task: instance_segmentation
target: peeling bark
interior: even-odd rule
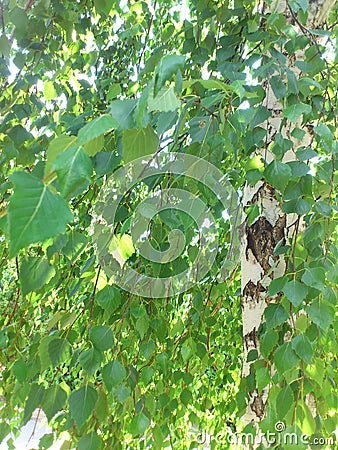
[[[295,217],[288,216],[283,212],[275,190],[265,182],[259,181],[255,187],[246,186],[244,194],[244,207],[257,204],[260,209],[261,215],[249,226],[244,219],[242,227],[243,232],[242,241],[242,291],[241,302],[243,318],[243,345],[244,359],[242,376],[247,377],[250,372],[250,363],[246,362],[249,351],[255,349],[260,355],[258,330],[262,322],[263,314],[268,301],[277,302],[278,298],[269,299],[267,289],[273,279],[282,276],[285,272],[285,265],[283,256],[274,256],[273,252],[276,245],[280,242],[285,245],[291,242],[294,231],[294,226],[289,225],[295,222]],[[283,162],[295,160],[295,151],[299,145],[308,145],[313,139],[311,127],[303,126],[300,121],[295,124],[282,125],[283,115],[283,106],[276,98],[266,81],[264,87],[267,94],[263,103],[272,114],[265,124],[267,135],[263,156],[268,163],[272,161],[275,156],[267,150],[278,132],[287,138],[293,141],[293,148],[284,155]],[[281,0],[274,0],[268,10],[283,13],[290,24],[300,28],[301,33],[310,33],[308,29],[321,28],[326,20],[328,13],[335,3],[335,0],[310,0],[308,20],[305,28],[297,22],[297,18],[288,6],[287,1]],[[244,419],[244,424],[252,423],[257,424],[265,416],[265,406],[268,395],[268,388],[259,393],[256,388],[250,395],[249,402]],[[295,59],[302,60],[304,56],[303,52],[298,51],[288,62],[288,67],[298,76],[300,72],[295,65]],[[302,143],[291,137],[291,132],[294,127],[303,128],[306,133]],[[267,3],[263,1],[258,4],[258,10],[267,11]]]

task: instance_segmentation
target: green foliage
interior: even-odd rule
[[[274,433],[277,420],[285,422],[287,431],[329,437],[336,428],[337,390],[336,296],[337,272],[337,145],[336,141],[337,81],[337,10],[332,10],[326,30],[308,30],[305,24],[310,1],[288,1],[296,19],[291,26],[286,15],[275,10],[258,12],[254,1],[189,1],[185,18],[181,1],[145,2],[77,1],[44,0],[32,2],[2,2],[0,13],[2,28],[0,39],[0,190],[1,272],[0,291],[0,396],[6,406],[0,409],[0,441],[17,434],[38,407],[43,409],[52,431],[40,440],[39,448],[49,448],[57,438],[66,439],[62,448],[95,449],[198,448],[193,428],[215,436],[228,427],[240,433],[249,393],[268,391],[266,410],[260,429]],[[116,212],[111,247],[121,258],[108,277],[97,258],[93,243],[94,204],[105,186],[106,178],[135,158],[154,155],[152,168],[161,153],[189,153],[217,166],[241,196],[247,184],[268,183],[287,218],[287,227],[296,224],[288,242],[279,241],[268,261],[283,256],[286,270],[270,283],[265,300],[267,306],[254,339],[259,339],[260,349],[249,352],[250,375],[241,380],[243,358],[240,295],[241,275],[240,266],[223,281],[217,276],[231,249],[231,226],[223,217],[221,201],[199,180],[171,174],[150,176],[124,193]],[[114,282],[114,275],[122,267],[142,269],[142,274],[165,278],[184,271],[197,256],[195,224],[185,212],[167,209],[153,216],[152,205],[141,203],[148,196],[170,188],[181,189],[198,195],[213,212],[219,239],[215,260],[203,279],[185,292],[166,298],[145,298],[122,290]],[[137,225],[132,215],[138,206],[151,223],[148,241],[160,253],[168,250],[174,228],[184,232],[186,250],[179,258],[164,264],[137,254],[131,239]],[[245,208],[249,226],[255,223],[265,206],[257,201]],[[281,120],[280,129],[271,140],[270,125],[278,115]],[[99,223],[111,215],[110,205],[101,205]],[[232,448],[229,442],[213,442],[211,448]],[[316,400],[316,417],[308,407],[311,395]],[[279,99],[272,112],[269,101]]]

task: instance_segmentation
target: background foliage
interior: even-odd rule
[[[195,431],[205,430],[215,435],[227,425],[234,431],[241,431],[240,418],[245,411],[246,395],[257,383],[260,390],[271,384],[266,418],[261,423],[262,430],[273,430],[276,420],[283,420],[295,432],[330,436],[336,427],[337,383],[337,354],[335,313],[337,273],[336,189],[337,147],[335,139],[337,104],[336,10],[331,11],[328,30],[296,32],[281,13],[260,14],[251,0],[229,2],[193,1],[186,5],[175,1],[135,2],[36,0],[38,1],[1,1],[0,71],[1,227],[1,393],[5,406],[1,408],[0,439],[14,433],[29,420],[34,409],[41,407],[54,430],[41,439],[40,448],[48,448],[61,432],[68,432],[63,448],[198,448]],[[269,304],[260,332],[262,356],[249,355],[253,362],[250,376],[241,381],[242,351],[239,269],[225,283],[217,284],[212,269],[207,280],[175,298],[154,300],[133,296],[108,283],[95,258],[90,233],[92,207],[106,177],[124,163],[160,149],[189,153],[210,160],[229,176],[235,189],[242,194],[245,183],[254,184],[262,178],[275,188],[286,213],[304,217],[305,233],[296,233],[290,245],[277,247],[274,254],[285,254],[289,272],[269,285],[269,295],[278,295],[279,302]],[[289,139],[279,134],[269,149],[276,157],[270,165],[265,162],[266,121],[272,113],[262,104],[270,89],[282,103],[285,122],[292,124]],[[126,261],[153,272],[161,269],[138,260],[122,238],[129,230],[128,218],[147,188],[143,185],[125,197],[117,222]],[[185,216],[170,213],[153,221],[153,245],[164,249],[171,226],[186,228]],[[288,3],[300,24],[306,23],[308,1],[296,0]],[[229,237],[219,211],[221,247],[217,260],[222,261]],[[294,63],[301,71],[299,78],[287,65],[298,49],[305,52],[305,59]],[[294,162],[281,162],[285,152],[293,146],[292,136],[300,141]],[[304,399],[311,391],[317,400],[317,416],[313,418]],[[305,126],[312,136],[310,147],[301,146]],[[246,210],[250,222],[260,213],[257,204]],[[169,265],[159,274],[179,270],[186,263],[183,258],[179,266]],[[288,321],[291,314],[301,310],[295,322]],[[170,178],[156,181],[165,187]],[[292,126],[301,117],[303,126]],[[269,372],[273,363],[277,373]]]

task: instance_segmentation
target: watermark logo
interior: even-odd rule
[[[238,197],[226,175],[208,161],[191,155],[176,153],[162,153],[137,159],[123,166],[105,181],[93,209],[92,236],[98,260],[108,279],[127,291],[144,297],[159,298],[169,297],[185,291],[206,278],[211,268],[219,281],[224,281],[238,262],[240,253],[239,230],[242,213]],[[155,222],[159,216],[162,221],[163,227],[167,227],[167,244],[157,247],[152,227],[158,230],[159,224]],[[221,249],[219,236],[225,229],[227,234],[226,244]],[[217,263],[217,256],[220,250],[225,253],[221,263]],[[130,204],[136,205],[133,211],[127,209]]]
[[[295,446],[299,445],[306,446],[310,445],[319,446],[323,448],[333,448],[336,442],[336,436],[331,436],[327,437],[316,435],[310,436],[296,431],[294,427],[286,427],[285,423],[281,421],[277,421],[274,426],[275,430],[264,432],[259,431],[256,435],[252,433],[248,433],[242,432],[236,433],[229,428],[216,434],[211,434],[204,431],[199,432],[195,432],[195,438],[198,444],[210,446],[212,442],[223,445],[229,444],[232,448],[243,448],[243,446],[249,446],[270,445],[283,445],[281,446],[291,445]]]

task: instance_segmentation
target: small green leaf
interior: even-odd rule
[[[98,450],[102,449],[103,443],[103,442],[100,436],[98,436],[94,431],[81,437],[78,443],[77,448],[79,450]]]
[[[158,111],[162,112],[175,111],[179,108],[181,103],[176,96],[174,92],[174,87],[169,87],[163,86],[158,93],[154,99],[153,95],[151,90],[148,101],[149,111]]]
[[[287,312],[281,304],[278,304],[270,303],[267,307],[264,312],[264,315],[266,320],[267,328],[271,329],[276,327],[284,322],[288,319],[288,314]]]
[[[309,340],[304,334],[301,334],[292,339],[292,346],[293,350],[297,353],[297,355],[307,363],[310,364],[313,355],[313,351],[312,346]]]
[[[73,217],[65,201],[58,195],[54,193],[40,180],[25,172],[16,172],[9,176],[14,185],[14,194],[11,196],[8,211],[8,223],[9,245],[10,249],[9,256],[12,257],[16,255],[21,248],[25,248],[30,244],[43,241],[60,233],[65,232],[67,223],[71,221]]]
[[[67,398],[67,394],[59,385],[55,385],[50,387],[46,389],[42,402],[42,408],[47,417],[48,421],[49,421],[53,418],[55,414],[63,408],[66,402]]]
[[[96,347],[101,352],[112,348],[114,344],[114,337],[111,328],[108,326],[101,326],[97,325],[99,326],[94,326],[90,331],[89,337],[95,348]]]
[[[99,367],[103,359],[101,353],[97,350],[95,348],[91,348],[81,353],[79,357],[79,362],[80,364],[87,373],[89,377],[92,376]]]
[[[277,160],[273,160],[266,168],[264,172],[264,176],[268,183],[272,186],[276,188],[281,191],[283,191],[291,178],[292,174],[291,170],[289,166]]]
[[[87,143],[93,139],[105,133],[106,133],[114,128],[118,128],[119,124],[111,115],[106,114],[92,120],[88,123],[82,128],[81,128],[79,132],[77,141],[80,146]]]
[[[79,194],[89,186],[92,169],[92,164],[90,159],[82,147],[73,147],[59,154],[53,164],[53,170],[55,170],[57,174],[61,189],[62,196],[67,199],[71,198]]]
[[[45,176],[49,174],[52,170],[52,166],[58,155],[59,154],[74,146],[76,140],[76,136],[60,135],[51,141],[48,147],[46,154],[47,159],[45,167]]]
[[[302,281],[308,286],[313,287],[319,290],[325,289],[324,288],[325,276],[325,272],[323,268],[321,267],[312,267],[314,268],[310,268],[306,269],[302,277]]]
[[[136,436],[144,434],[150,424],[150,422],[148,418],[145,414],[141,413],[140,413],[132,419],[130,426],[130,430],[133,436]]]
[[[73,391],[70,396],[69,401],[69,407],[71,415],[75,421],[79,429],[83,426],[87,419],[93,414],[96,403],[98,398],[98,394],[96,390],[91,387],[87,385],[77,390]]]
[[[106,311],[110,314],[114,313],[119,307],[121,303],[121,295],[119,290],[115,287],[110,285],[106,285],[103,289],[98,292],[94,300]]]
[[[256,380],[259,393],[260,392],[271,382],[271,377],[269,369],[266,367],[261,367],[256,370]]]
[[[296,280],[293,280],[287,283],[286,283],[282,290],[286,296],[294,306],[299,306],[308,293],[308,289],[307,286],[300,282]]]
[[[295,104],[290,106],[285,109],[284,110],[284,115],[286,118],[292,122],[296,122],[299,117],[303,114],[310,114],[312,110],[310,105],[307,105],[303,103],[297,103]]]
[[[21,383],[26,380],[27,374],[27,366],[25,362],[22,358],[19,359],[14,362],[12,369],[13,374],[20,383]]]
[[[55,89],[54,84],[51,80],[47,80],[44,84],[44,95],[46,100],[51,100],[55,99],[56,96],[57,98],[57,93]]]
[[[292,347],[290,342],[283,344],[277,348],[274,354],[274,363],[277,369],[279,374],[282,374],[289,370],[293,368],[297,365],[299,360]]]
[[[119,361],[115,360],[116,361],[110,362],[103,367],[102,371],[102,375],[104,382],[106,385],[108,390],[110,390],[114,387],[120,384],[126,378],[127,374],[126,370]]]
[[[129,162],[137,158],[150,154],[154,153],[157,149],[159,144],[159,138],[150,125],[148,125],[147,128],[143,128],[139,129],[136,128],[123,131],[122,140],[122,150],[123,158],[125,162]]]
[[[52,363],[54,367],[55,367],[65,362],[71,358],[72,354],[72,348],[69,342],[64,339],[59,338],[55,338],[49,343],[48,348],[49,356]]]
[[[267,359],[278,341],[278,334],[275,330],[271,329],[272,330],[269,330],[262,336],[260,344],[260,349],[262,353],[266,360]]]
[[[276,404],[276,409],[278,416],[279,420],[283,420],[287,413],[291,409],[294,402],[295,401],[293,392],[289,385],[288,385],[282,389],[279,393],[277,397]]]
[[[179,69],[182,70],[183,66],[185,62],[185,57],[180,55],[165,55],[161,60],[157,68],[155,75],[155,86],[154,91],[155,97],[162,87],[164,85],[165,81],[170,80],[173,75],[176,74]]]
[[[286,92],[286,88],[285,84],[281,78],[280,76],[272,76],[270,79],[270,83],[273,91],[277,99],[284,97]]]
[[[20,269],[20,281],[22,290],[22,294],[25,295],[30,292],[38,289],[50,281],[51,278],[55,275],[55,271],[54,267],[50,264],[46,258],[40,257],[26,257],[22,262]]]
[[[319,326],[325,331],[330,325],[333,321],[335,316],[335,311],[333,307],[329,303],[315,299],[311,305],[306,307],[306,311],[308,314],[311,320]]]

